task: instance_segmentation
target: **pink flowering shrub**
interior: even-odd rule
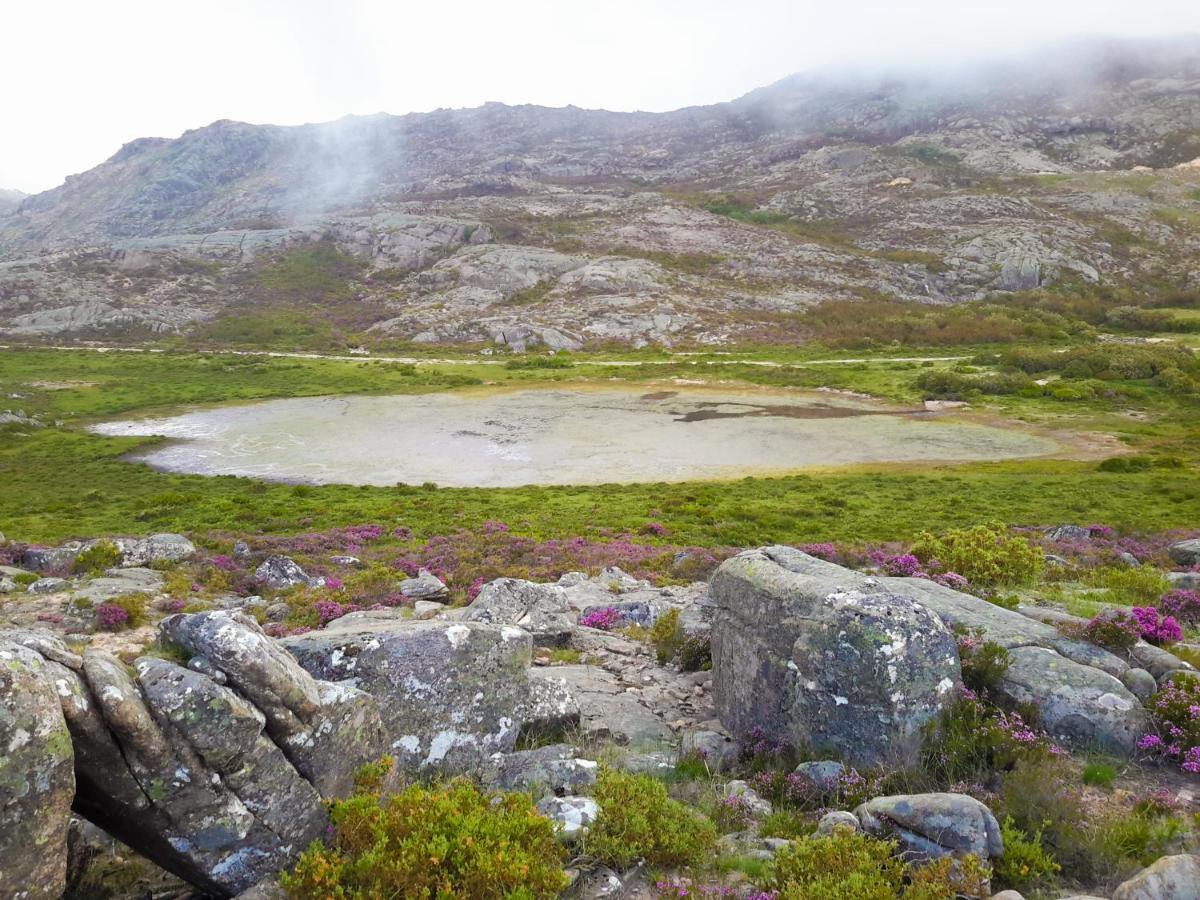
[[[668,532],[667,527],[658,522],[650,522],[640,528],[640,533],[660,537],[665,536]]]
[[[1144,640],[1157,645],[1166,642],[1180,641],[1183,636],[1182,630],[1176,619],[1170,615],[1162,616],[1157,608],[1151,607],[1133,607],[1131,613],[1141,631],[1141,635]]]
[[[1155,731],[1140,738],[1137,745],[1143,752],[1164,757],[1180,766],[1183,770],[1195,774],[1200,773],[1200,679],[1193,674],[1173,677],[1162,689],[1152,696],[1146,704],[1155,726]]]
[[[1080,636],[1096,645],[1117,653],[1126,653],[1142,637],[1142,625],[1131,613],[1119,609],[1107,611],[1096,616],[1083,625]]]
[[[942,782],[987,780],[995,773],[1011,771],[1019,761],[1060,755],[1064,752],[1048,736],[1029,725],[1018,712],[1002,710],[980,699],[969,688],[964,688],[958,700],[944,711],[928,728],[926,741],[922,750],[922,769]]]
[[[796,545],[796,549],[809,555],[828,561],[835,562],[839,560],[839,551],[835,544],[827,542]]]
[[[1200,591],[1177,589],[1168,592],[1161,597],[1157,605],[1161,612],[1172,617],[1179,622],[1190,625],[1200,625]]]
[[[234,571],[237,567],[235,561],[228,555],[221,554],[210,557],[208,561],[209,565],[221,571],[230,572]]]
[[[310,632],[314,630],[306,626],[290,625],[277,622],[272,622],[264,626],[264,632],[271,637],[279,638],[303,634]]]
[[[860,774],[856,769],[849,768],[838,775],[836,781],[832,786],[819,784],[803,773],[778,769],[763,770],[750,777],[749,783],[755,791],[773,802],[805,811],[853,808],[881,792],[881,779],[874,777],[869,779]]]
[[[754,821],[754,816],[752,804],[745,796],[738,794],[729,794],[722,797],[716,805],[712,817],[719,830],[724,833],[742,831],[750,827]]]
[[[106,631],[118,631],[128,626],[130,619],[130,614],[126,609],[112,602],[105,602],[96,607],[97,624],[100,629]]]
[[[907,577],[915,577],[919,574],[924,574],[923,564],[916,556],[910,553],[886,557],[882,565],[883,570],[888,576]]]
[[[619,623],[621,616],[620,611],[613,607],[602,607],[585,615],[579,620],[579,624],[583,626],[607,631],[611,630]]]
[[[362,608],[356,604],[344,604],[328,599],[314,601],[313,607],[318,619],[318,626],[323,628],[332,621],[352,612],[358,611]]]

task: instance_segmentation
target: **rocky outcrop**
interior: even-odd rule
[[[559,585],[535,583],[511,578],[501,578],[486,584],[468,607],[464,617],[466,621],[513,625],[531,632],[535,646],[565,647],[575,629],[577,616],[569,605],[566,591]]]
[[[255,578],[261,583],[269,587],[277,589],[284,589],[304,585],[314,585],[319,583],[317,579],[310,578],[301,566],[289,557],[280,555],[273,555],[266,558],[258,567],[255,572]]]
[[[1002,856],[1004,847],[999,824],[990,810],[976,799],[963,794],[945,793],[888,796],[875,798],[857,807],[854,811],[866,833],[898,840],[900,853],[907,859],[918,862],[932,860],[948,855],[961,856],[972,853],[984,861]]]
[[[395,611],[361,612],[339,618],[323,630],[285,639],[281,642],[305,670],[315,677],[353,685],[379,700],[389,752],[401,768],[431,768],[447,771],[469,771],[479,769],[494,753],[512,751],[526,718],[522,708],[529,697],[528,676],[532,646],[530,635],[519,628],[475,622],[414,621],[394,615]]]
[[[710,582],[710,596],[716,608],[712,628],[713,686],[718,713],[727,728],[739,735],[757,726],[790,739],[795,745],[833,752],[856,764],[911,763],[920,749],[923,726],[951,702],[961,677],[954,636],[930,610],[893,591],[838,584],[804,574],[812,558],[787,547],[744,552],[722,564]]]
[[[36,678],[62,728],[36,742],[42,753],[57,753],[67,762],[65,784],[50,760],[30,760],[17,753],[5,758],[15,785],[23,776],[58,790],[64,817],[67,806],[170,872],[214,896],[233,896],[287,866],[327,825],[324,801],[350,792],[355,769],[387,752],[377,704],[371,697],[348,686],[315,681],[258,628],[254,620],[235,612],[172,616],[162,623],[163,634],[190,659],[188,666],[156,657],[141,657],[131,669],[110,655],[93,649],[78,657],[49,632],[5,632],[4,651],[18,653]],[[55,806],[47,801],[45,814],[27,821],[48,833],[38,839],[43,852],[28,855],[48,868],[62,863],[66,848],[54,846]],[[22,831],[16,827],[3,834],[19,840]],[[75,778],[69,778],[73,752]]]
[[[784,547],[770,547],[740,555],[755,560],[749,568],[761,577],[760,589],[747,596],[773,596],[766,606],[744,605],[738,617],[761,622],[765,630],[768,617],[791,606],[798,597],[802,606],[813,599],[848,591],[881,591],[911,601],[933,612],[944,624],[982,631],[987,639],[1008,648],[1018,661],[1005,688],[1015,697],[1035,705],[1060,739],[1079,747],[1098,741],[1115,752],[1128,752],[1132,739],[1146,730],[1146,714],[1139,700],[1120,680],[1130,669],[1129,663],[1087,642],[1064,637],[1056,627],[925,579],[869,576]],[[714,631],[714,668],[717,664],[717,642]],[[714,684],[715,689],[722,677],[718,671]]]
[[[46,660],[37,653],[0,635],[0,896],[25,900],[59,898],[65,886],[69,812],[75,790],[74,761],[71,741]]]

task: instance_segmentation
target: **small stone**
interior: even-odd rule
[[[1200,896],[1200,860],[1189,853],[1170,856],[1164,856],[1115,889],[1111,900],[1194,900]]]
[[[414,617],[418,620],[425,620],[433,618],[440,612],[446,608],[446,604],[440,602],[428,600],[419,600],[414,603],[413,609]]]
[[[770,815],[772,811],[772,806],[770,802],[763,798],[744,781],[734,780],[727,783],[725,787],[725,796],[739,796],[747,805],[751,813],[756,816],[763,816]]]
[[[1131,668],[1121,675],[1120,680],[1143,704],[1158,690],[1154,676],[1146,670],[1141,668]]]
[[[1182,566],[1191,566],[1200,564],[1200,538],[1178,542],[1171,546],[1168,551],[1170,557],[1173,561]]]
[[[69,586],[69,582],[64,578],[44,577],[29,585],[27,589],[28,593],[41,595],[42,594],[51,594],[66,590]]]
[[[859,831],[861,827],[858,819],[853,813],[846,811],[832,811],[822,816],[817,825],[817,834],[826,835],[833,833],[839,827],[848,828],[854,831]]]
[[[274,555],[267,558],[255,571],[255,579],[275,589],[283,589],[300,585],[310,585],[313,581],[297,563],[288,557],[279,555]]]
[[[805,762],[798,765],[794,772],[812,782],[815,787],[823,794],[833,794],[838,788],[842,777],[845,773],[845,767],[841,762],[830,760],[821,761]]]
[[[426,569],[422,568],[418,573],[417,577],[404,580],[398,585],[398,591],[413,601],[423,599],[427,600],[440,599],[448,596],[448,589],[443,582]]]
[[[537,810],[548,818],[560,825],[559,836],[565,840],[572,840],[584,834],[600,813],[600,807],[591,797],[573,796],[559,797],[551,796],[542,799],[537,805]]]

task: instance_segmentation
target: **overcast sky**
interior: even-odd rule
[[[1008,54],[1037,44],[1083,34],[1138,36],[1200,32],[1200,0],[787,0],[353,0],[0,0],[0,82],[5,116],[0,141],[0,186],[38,192],[60,183],[65,175],[91,168],[136,136],[172,136],[221,118],[284,124],[329,120],[346,114],[395,113],[477,105],[487,101],[655,110],[727,100],[797,71],[836,65],[926,64]]]

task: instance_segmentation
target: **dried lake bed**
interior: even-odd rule
[[[212,475],[240,475],[278,481],[378,485],[434,483],[454,487],[508,487],[532,484],[593,484],[716,479],[788,473],[808,468],[883,462],[984,461],[1055,455],[1065,450],[1059,442],[1012,425],[976,422],[963,417],[892,408],[830,394],[669,386],[633,387],[606,384],[471,390],[428,394],[292,398],[197,410],[167,417],[117,421],[93,426],[101,435],[159,435],[169,439],[131,457],[164,471]]]

